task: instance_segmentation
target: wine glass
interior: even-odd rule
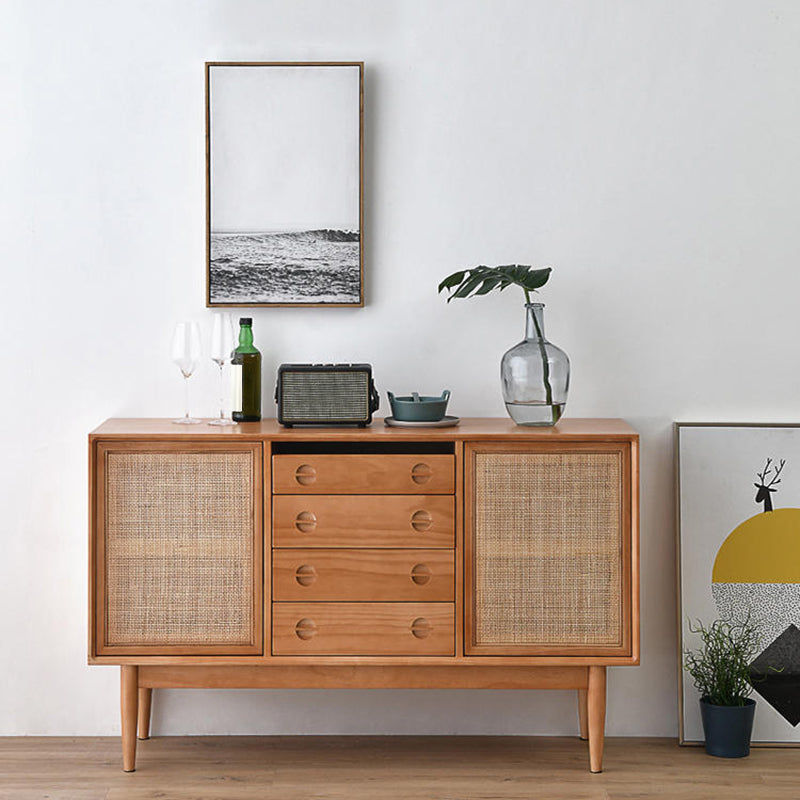
[[[225,415],[225,391],[223,375],[223,368],[226,363],[230,362],[235,343],[233,321],[230,313],[224,312],[216,312],[213,316],[210,357],[219,368],[219,405],[220,409],[219,418],[209,421],[208,425],[227,426],[236,424],[230,417]]]
[[[184,378],[185,396],[185,415],[181,418],[172,421],[178,424],[198,424],[202,420],[190,417],[189,410],[189,396],[188,381],[196,368],[201,355],[200,334],[198,325],[194,322],[180,322],[176,324],[172,339],[171,354],[173,362],[179,367]]]

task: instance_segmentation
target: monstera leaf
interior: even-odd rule
[[[500,292],[512,284],[521,287],[525,293],[526,301],[530,303],[530,292],[535,291],[546,283],[549,278],[552,268],[548,267],[537,269],[524,265],[510,265],[491,267],[481,265],[470,269],[458,271],[445,278],[438,286],[439,293],[446,289],[449,293],[448,302],[455,298],[485,295],[497,288]]]

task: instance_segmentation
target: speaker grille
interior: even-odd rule
[[[253,454],[249,452],[222,453],[110,452],[106,454],[105,583],[105,646],[166,645],[247,645],[253,641]]]
[[[369,374],[365,371],[316,371],[304,372],[291,370],[283,372],[281,378],[281,420],[288,422],[301,422],[305,420],[340,422],[351,421],[356,422],[365,421],[370,417],[369,402]]]
[[[621,455],[616,453],[518,453],[475,453],[474,595],[475,603],[474,645],[511,645],[544,646],[619,645],[622,639],[622,504]]]

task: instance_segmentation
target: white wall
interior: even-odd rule
[[[438,279],[462,266],[515,262],[556,265],[545,291],[549,337],[569,353],[574,367],[569,416],[623,416],[642,433],[642,665],[610,671],[609,734],[674,736],[676,729],[672,420],[797,421],[800,417],[798,187],[800,183],[800,6],[788,0],[261,0],[5,1],[0,29],[0,228],[3,243],[0,504],[0,734],[108,734],[118,730],[117,669],[86,667],[86,433],[108,416],[175,416],[183,402],[179,378],[167,355],[173,321],[189,316],[208,323],[204,301],[204,60],[364,60],[366,64],[366,307],[361,310],[254,310],[269,386],[275,365],[287,361],[372,361],[380,390],[452,389],[454,414],[502,416],[498,359],[523,334],[522,296],[505,295],[446,305],[435,289]],[[154,732],[294,732],[574,733],[574,699],[567,693],[258,692],[162,692],[154,709]],[[214,374],[210,361],[193,386],[202,414],[214,414]]]

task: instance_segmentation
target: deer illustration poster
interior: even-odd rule
[[[678,486],[680,653],[697,646],[697,637],[689,631],[689,621],[710,622],[717,617],[736,623],[748,621],[759,629],[760,651],[751,663],[757,704],[753,743],[800,743],[800,425],[722,425],[677,423],[676,444]],[[704,738],[695,689],[690,678],[680,669],[680,743],[702,742]]]

